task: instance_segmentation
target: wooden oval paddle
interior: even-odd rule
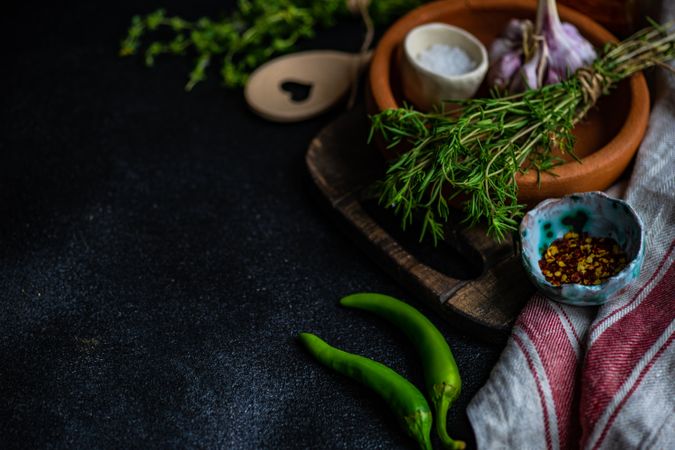
[[[327,50],[318,50],[291,54],[272,60],[261,66],[250,76],[244,91],[246,101],[254,112],[271,121],[290,122],[305,120],[324,112],[339,102],[354,86],[362,70],[369,60],[371,53],[357,54]]]

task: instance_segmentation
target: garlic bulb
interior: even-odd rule
[[[512,92],[518,92],[562,81],[578,69],[593,62],[597,56],[593,47],[572,24],[560,22],[555,0],[539,0],[537,12],[536,25],[532,25],[531,21],[511,19],[501,36],[492,43],[489,53],[490,63],[488,74],[488,83],[492,86]]]

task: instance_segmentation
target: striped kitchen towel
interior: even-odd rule
[[[639,279],[616,298],[599,308],[575,307],[556,303],[538,294],[527,304],[518,319],[505,349],[486,384],[469,404],[468,415],[474,429],[479,449],[507,448],[512,449],[675,449],[675,264],[675,75],[661,70],[651,86],[654,102],[648,130],[638,154],[631,178],[626,189],[625,198],[640,214],[647,228],[646,257]],[[664,1],[664,18],[675,17],[675,2]]]

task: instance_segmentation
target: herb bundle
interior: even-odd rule
[[[219,20],[203,17],[195,21],[189,21],[179,17],[169,17],[163,9],[144,16],[133,16],[126,38],[121,43],[120,56],[134,55],[141,51],[143,38],[149,33],[164,32],[173,37],[163,41],[157,40],[149,43],[144,52],[146,66],[153,66],[156,58],[163,54],[186,55],[189,51],[196,55],[195,63],[185,87],[188,92],[198,83],[206,78],[206,70],[214,62],[220,65],[220,72],[225,85],[229,87],[243,86],[252,71],[273,56],[291,51],[299,40],[313,37],[317,29],[333,25],[338,18],[349,15],[348,0],[239,0],[235,12]],[[370,14],[375,22],[383,24],[421,4],[424,0],[371,0],[369,8]]]
[[[618,81],[650,66],[661,65],[675,57],[675,30],[672,22],[663,26],[654,24],[617,44],[606,44],[603,55],[590,66],[579,70],[566,81],[508,96],[472,99],[461,102],[456,110],[424,113],[408,107],[384,111],[372,117],[371,135],[380,134],[391,148],[403,143],[412,147],[388,167],[385,177],[375,185],[381,204],[394,209],[401,218],[404,230],[417,215],[423,221],[420,240],[429,232],[435,242],[444,237],[443,226],[449,215],[449,201],[458,196],[464,200],[465,221],[472,225],[484,219],[488,226],[488,235],[502,240],[508,232],[515,231],[524,206],[518,203],[516,175],[530,170],[551,171],[560,161],[551,152],[557,147],[573,156],[574,140],[572,129],[585,115],[600,95],[607,94]]]

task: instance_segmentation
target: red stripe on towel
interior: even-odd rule
[[[540,402],[543,412],[544,418],[543,416],[545,431],[545,438],[547,446],[547,450],[551,450],[552,448],[551,436],[548,416],[548,412],[540,380],[531,357],[526,349],[526,348],[520,337],[515,332],[512,336],[514,340],[521,350],[526,359],[529,369],[535,380],[536,387],[539,395]]]
[[[604,428],[598,441],[593,448],[593,450],[597,449],[602,444],[619,412],[638,387],[644,377],[649,371],[654,364],[672,342],[675,334],[671,334],[667,340],[659,349],[649,362],[642,370],[639,375],[638,378],[624,398],[621,401],[613,412]]]
[[[578,335],[576,329],[573,324],[564,308],[565,307],[559,307],[560,312],[562,313],[569,326],[570,327],[575,338],[577,343],[581,343],[580,337]]]
[[[672,308],[672,293],[675,288],[675,265],[671,265],[662,280],[637,307],[608,328],[595,342],[588,351],[584,369],[583,388],[581,403],[583,436],[582,441],[586,441],[594,425],[645,354],[650,349],[672,321],[675,312]]]
[[[547,300],[539,299],[530,303],[533,307],[528,307],[519,320],[519,324],[534,345],[544,368],[553,399],[558,427],[559,447],[562,449],[576,447],[580,434],[580,426],[576,418],[575,385],[577,380],[578,370],[577,354],[573,347],[568,333],[562,323],[562,319],[556,308],[551,307]]]
[[[599,321],[592,326],[588,335],[590,336],[596,329],[609,319],[630,306],[635,303],[635,302],[645,288],[654,280],[670,257],[670,255],[675,248],[675,241],[673,241],[670,246],[668,250],[664,255],[657,268],[653,273],[649,280],[638,290],[632,299],[621,307],[615,310],[611,313]]]

